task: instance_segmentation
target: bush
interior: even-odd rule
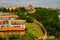
[[[34,21],[29,17],[27,18],[26,19],[26,20],[28,23],[32,23]]]

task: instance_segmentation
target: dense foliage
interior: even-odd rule
[[[28,22],[33,22],[33,21],[27,14],[27,10],[23,7],[21,8],[17,8],[13,10],[13,9],[9,12],[12,12],[18,15],[19,16],[18,19],[24,19]]]
[[[29,14],[29,16],[30,16],[43,24],[47,31],[49,35],[52,35],[58,37],[60,34],[60,30],[59,32],[60,28],[60,23],[58,19],[58,16],[59,14],[57,10],[53,10],[44,8],[39,8],[41,7],[37,8],[36,7],[36,12],[33,14]]]

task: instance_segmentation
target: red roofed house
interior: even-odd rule
[[[10,13],[4,13],[0,12],[0,35],[4,36],[5,34],[6,36],[12,34],[12,33],[17,34],[22,34],[22,36],[25,32],[26,20],[15,20],[18,16],[14,14]]]
[[[30,6],[25,6],[23,7],[27,10],[29,10],[28,13],[30,13],[30,14],[35,12],[35,10],[36,12],[35,7],[28,5]]]

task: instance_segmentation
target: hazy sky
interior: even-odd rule
[[[38,6],[49,7],[56,7],[60,8],[60,0],[0,0],[0,6],[5,6],[14,5],[18,5],[22,6],[29,5],[30,4],[34,6]]]

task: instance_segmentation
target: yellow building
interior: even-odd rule
[[[11,10],[12,8],[13,10],[20,7],[21,6],[14,5],[16,6],[7,6],[4,8],[9,9]]]

